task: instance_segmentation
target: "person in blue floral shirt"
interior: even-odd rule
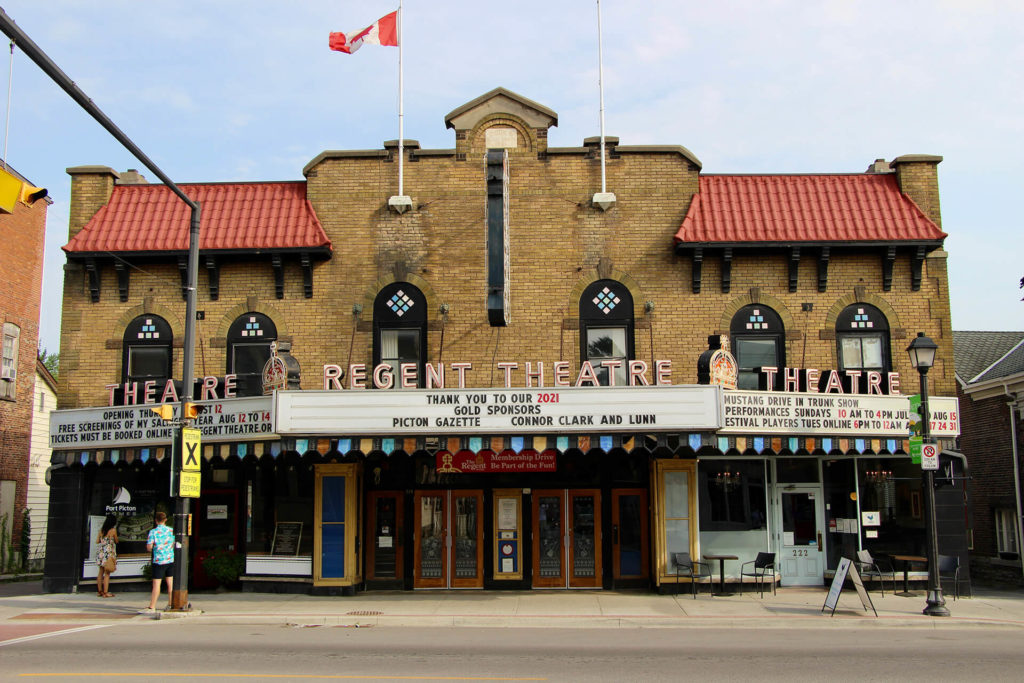
[[[160,580],[166,580],[168,599],[171,597],[173,586],[174,547],[174,535],[172,530],[166,526],[166,514],[159,510],[155,515],[156,527],[149,532],[146,549],[152,552],[152,588],[150,604],[144,612],[155,612],[160,593]]]

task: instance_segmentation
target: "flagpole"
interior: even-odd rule
[[[615,204],[616,200],[614,193],[607,192],[606,181],[606,148],[604,102],[603,75],[603,47],[601,13],[601,2],[597,0],[598,32],[599,74],[599,99],[600,123],[601,191],[593,196],[592,204],[603,211],[607,211]]]
[[[399,159],[399,177],[398,196],[404,196],[404,123],[403,76],[402,55],[404,42],[402,36],[403,10],[403,5],[402,0],[400,0],[399,4],[397,28],[399,53],[398,63],[399,71],[398,79],[399,93],[399,139],[398,143]]]
[[[601,5],[600,0],[597,0],[598,30],[599,66],[600,130],[601,177],[601,193],[606,193],[605,141],[605,126],[604,103],[603,76],[603,50],[601,12]]]

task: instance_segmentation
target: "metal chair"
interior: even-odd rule
[[[953,579],[954,593],[954,600],[958,599],[959,593],[959,576],[960,562],[958,556],[940,555],[938,557],[938,575],[940,583],[944,579]]]
[[[674,552],[671,555],[676,571],[676,595],[678,595],[680,578],[690,578],[691,591],[693,598],[696,599],[696,592],[697,582],[701,579],[706,578],[710,578],[711,575],[709,566],[705,563],[691,559],[689,553],[681,552]]]
[[[887,573],[892,583],[894,595],[896,593],[895,574],[891,563],[886,560],[875,558],[871,555],[870,551],[865,549],[857,552],[857,557],[855,564],[859,573],[863,576],[867,576],[876,575],[878,579],[882,596],[884,597],[884,578]]]
[[[741,591],[743,577],[749,576],[754,578],[759,588],[759,597],[763,597],[763,583],[770,574],[773,596],[776,592],[775,553],[767,552],[759,552],[754,560],[746,562],[741,565]]]

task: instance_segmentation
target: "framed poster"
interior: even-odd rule
[[[275,526],[274,536],[272,542],[271,555],[298,556],[301,541],[303,522],[277,522]]]

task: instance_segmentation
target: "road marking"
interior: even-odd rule
[[[0,647],[17,644],[50,637],[96,629],[109,627],[109,624],[98,624],[50,632],[13,639],[0,642]]]
[[[264,673],[254,674],[222,673],[182,673],[178,672],[160,673],[101,672],[90,673],[62,672],[60,673],[21,673],[18,677],[47,677],[80,678],[106,677],[111,678],[199,678],[221,678],[292,679],[343,680],[382,680],[405,681],[547,681],[547,678],[537,677],[461,677],[439,676],[345,675],[289,674],[268,674]]]

